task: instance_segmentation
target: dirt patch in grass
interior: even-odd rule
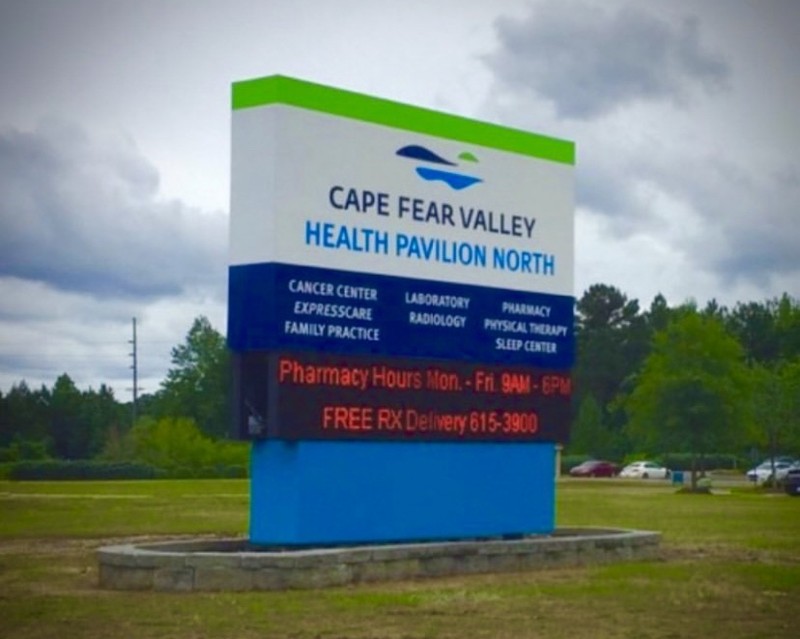
[[[787,553],[773,550],[751,549],[733,545],[704,543],[706,544],[663,544],[659,552],[659,560],[667,562],[693,562],[706,561],[740,563],[760,563],[764,564],[775,563],[783,565],[800,565],[800,554]]]

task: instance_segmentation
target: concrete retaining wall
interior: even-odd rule
[[[356,583],[484,573],[516,572],[556,566],[571,566],[653,558],[657,553],[661,536],[658,532],[582,528],[578,529],[560,529],[551,535],[509,540],[484,540],[302,549],[279,549],[254,547],[244,540],[186,541],[103,547],[98,552],[100,587],[117,590],[196,591],[230,591],[322,588]]]

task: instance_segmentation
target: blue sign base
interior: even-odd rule
[[[555,451],[553,443],[538,443],[362,442],[257,440],[252,444],[250,542],[261,545],[316,545],[423,541],[551,533],[555,526]]]

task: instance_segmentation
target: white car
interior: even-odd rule
[[[764,483],[772,477],[773,468],[771,460],[767,460],[747,472],[747,478],[759,485]],[[778,481],[782,481],[787,475],[789,470],[798,467],[798,463],[785,460],[775,460],[775,474]]]
[[[648,461],[638,461],[625,466],[618,476],[622,478],[659,479],[664,479],[669,478],[671,474],[670,470],[656,463]]]

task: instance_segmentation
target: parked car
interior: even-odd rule
[[[751,469],[747,473],[747,478],[758,484],[762,484],[773,478],[773,464],[771,460],[766,460],[757,466]],[[792,461],[782,457],[780,460],[776,459],[774,463],[775,480],[779,482],[783,481],[790,469],[796,468],[800,467],[797,461]]]
[[[618,474],[619,470],[619,466],[611,462],[600,460],[590,460],[582,463],[570,469],[569,474],[574,477],[612,477]]]
[[[789,470],[788,471],[784,480],[784,488],[786,493],[791,496],[800,496],[800,467],[796,467]]]
[[[620,473],[620,477],[624,478],[655,479],[664,479],[669,478],[671,474],[670,470],[654,462],[648,461],[637,461],[625,466]]]

